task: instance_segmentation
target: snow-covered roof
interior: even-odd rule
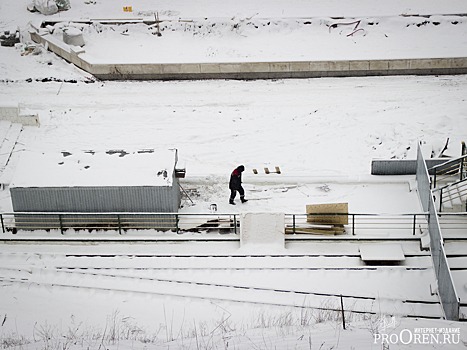
[[[162,151],[150,149],[133,151],[123,150],[64,152],[50,153],[26,152],[22,155],[10,187],[60,187],[101,186],[172,186],[173,173],[177,159],[177,153],[175,149]]]

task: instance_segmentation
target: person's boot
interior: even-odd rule
[[[243,197],[245,196],[241,196],[241,202],[244,203],[248,201],[248,200]]]
[[[235,203],[233,199],[229,199],[229,204],[234,205],[235,205]]]

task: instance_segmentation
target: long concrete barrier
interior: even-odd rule
[[[131,64],[94,63],[84,60],[80,55],[85,50],[75,47],[71,47],[49,34],[41,34],[37,31],[31,31],[31,37],[36,43],[40,43],[61,57],[98,78],[104,80],[189,80],[212,79],[274,79],[297,78],[335,77],[410,75],[448,75],[467,74],[467,57],[447,58],[401,59],[373,60],[347,60],[313,61],[267,62],[235,62],[209,63]]]

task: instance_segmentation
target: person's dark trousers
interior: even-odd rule
[[[237,190],[231,190],[230,200],[231,204],[234,200],[236,196],[236,192],[238,191],[240,195],[241,201],[244,202],[245,202],[244,195],[245,195],[245,191],[244,191],[243,187],[241,187]]]

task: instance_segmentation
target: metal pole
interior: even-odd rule
[[[5,233],[5,229],[4,225],[3,214],[0,214],[0,217],[2,229],[3,233]]]
[[[296,232],[296,221],[295,214],[293,214],[293,234],[297,233]]]
[[[176,234],[179,234],[179,215],[177,214],[175,214],[176,224]]]
[[[413,234],[415,237],[416,231],[416,214],[414,214],[413,225]]]
[[[237,223],[236,214],[234,214],[234,233],[237,234]]]
[[[355,214],[352,214],[352,235],[355,235]]]
[[[343,328],[344,330],[346,329],[345,320],[344,307],[343,303],[343,299],[342,294],[340,296],[341,306],[342,320],[343,324]]]
[[[117,215],[118,225],[118,231],[120,235],[122,234],[121,229],[121,224],[120,215]]]
[[[439,207],[439,212],[443,211],[442,210],[442,204],[443,194],[443,190],[441,187],[440,191],[440,195],[439,202],[440,200]]]
[[[460,175],[460,180],[463,180],[464,162],[466,160],[462,159],[461,160]]]
[[[60,229],[62,236],[64,233],[64,231],[62,219],[62,214],[60,214],[58,215],[59,221]]]

